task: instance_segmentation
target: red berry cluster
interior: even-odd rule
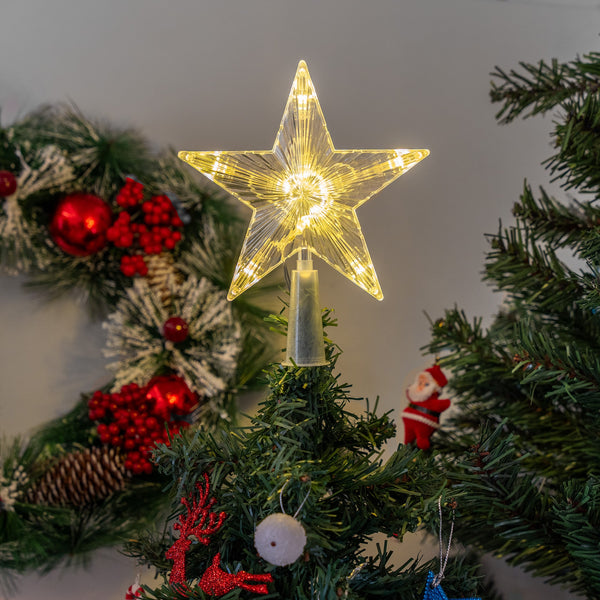
[[[142,183],[128,176],[125,184],[116,196],[116,201],[119,206],[126,208],[137,206],[143,200],[143,191],[144,187]]]
[[[142,255],[126,255],[121,258],[121,270],[124,275],[128,277],[133,277],[137,274],[144,277],[148,272],[148,268]]]
[[[88,415],[91,421],[101,421],[96,427],[101,443],[124,449],[126,456],[124,467],[136,474],[150,474],[153,468],[149,458],[154,445],[162,443],[169,445],[169,437],[178,434],[181,429],[185,428],[190,424],[180,419],[193,409],[196,399],[184,382],[180,382],[185,389],[177,408],[160,406],[156,399],[149,391],[161,384],[156,377],[148,385],[141,387],[134,383],[123,386],[120,393],[104,393],[96,390],[88,402]]]
[[[123,248],[128,248],[132,246],[134,242],[134,237],[137,228],[136,225],[131,223],[131,217],[129,213],[125,211],[119,213],[118,217],[107,231],[107,239],[112,242],[116,247]]]
[[[154,196],[149,200],[143,201],[144,185],[132,178],[127,178],[125,184],[116,196],[116,201],[123,209],[107,232],[107,239],[117,247],[130,249],[136,253],[123,256],[121,260],[121,272],[130,278],[138,274],[143,276],[148,273],[143,255],[159,254],[164,250],[173,250],[182,237],[180,229],[184,226],[169,197],[165,195]]]

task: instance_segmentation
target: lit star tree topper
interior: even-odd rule
[[[383,295],[356,213],[358,207],[428,155],[430,151],[423,149],[353,150],[338,150],[334,147],[305,61],[300,61],[273,148],[266,151],[219,151],[203,152],[181,151],[180,157],[252,209],[252,215],[228,294],[230,301],[253,285],[292,255],[304,249],[313,253],[380,301]]]

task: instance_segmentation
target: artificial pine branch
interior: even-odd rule
[[[494,237],[491,242],[492,250],[488,253],[486,261],[485,280],[494,282],[496,291],[510,291],[516,301],[522,301],[529,305],[536,304],[540,310],[550,309],[557,312],[570,305],[583,294],[580,280],[573,276],[564,263],[559,260],[554,250],[546,245],[536,243],[527,228],[516,226],[508,229]]]
[[[578,252],[583,237],[595,231],[600,221],[600,209],[592,204],[574,201],[571,205],[564,205],[548,195],[542,187],[537,198],[530,187],[526,182],[519,202],[513,206],[513,215],[526,225],[529,231],[534,235],[536,240],[542,240],[553,249],[572,246]]]
[[[527,183],[514,211],[518,223],[494,236],[486,261],[485,280],[505,293],[504,306],[486,330],[479,319],[470,320],[457,308],[447,311],[443,318],[432,322],[432,339],[426,349],[440,355],[440,364],[453,372],[450,385],[456,394],[457,411],[447,421],[447,429],[439,434],[440,458],[448,470],[452,491],[459,499],[456,529],[459,540],[480,550],[490,552],[550,582],[591,598],[600,598],[599,522],[597,469],[600,462],[600,446],[597,433],[600,403],[600,322],[597,315],[600,304],[600,244],[598,207],[586,200],[562,204],[542,191],[536,199]],[[563,188],[599,196],[600,105],[599,100],[600,54],[594,53],[568,64],[521,65],[521,72],[495,71],[502,84],[492,86],[492,98],[503,105],[498,117],[503,123],[556,108],[560,110],[554,134],[560,152],[544,163]],[[471,445],[471,452],[464,454],[465,445]]]
[[[566,113],[566,118],[556,124],[554,134],[556,145],[560,148],[559,153],[543,162],[553,176],[552,181],[561,181],[561,186],[565,189],[576,189],[581,193],[589,193],[597,197],[600,190],[600,177],[597,172],[600,164],[600,121],[599,117],[600,107],[596,92],[595,96],[589,96],[566,103],[561,107]]]
[[[75,105],[54,105],[43,107],[29,115],[15,126],[15,137],[24,137],[31,140],[34,145],[57,144],[69,155],[76,170],[76,178],[81,190],[85,189],[102,197],[109,197],[115,194],[121,186],[126,176],[133,173],[142,180],[150,182],[158,175],[153,168],[153,161],[147,141],[134,129],[116,128],[107,123],[89,120]]]
[[[520,62],[521,71],[511,70],[507,72],[497,66],[492,75],[496,80],[492,80],[490,96],[493,102],[501,102],[503,105],[496,117],[500,123],[509,123],[520,116],[524,118],[547,112],[568,99],[582,97],[592,94],[597,94],[600,87],[600,71],[598,67],[598,53],[591,53],[564,65],[553,59],[549,64],[542,60],[536,65]]]

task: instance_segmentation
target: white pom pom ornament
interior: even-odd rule
[[[255,529],[255,547],[261,557],[271,564],[278,566],[286,566],[296,561],[302,554],[307,541],[305,531],[301,523],[292,516],[282,513],[275,513],[265,518]]]

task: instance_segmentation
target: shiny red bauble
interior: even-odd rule
[[[59,247],[68,254],[75,256],[85,256],[93,254],[103,248],[107,241],[106,233],[111,224],[112,218],[112,211],[109,205],[102,199],[94,195],[85,193],[75,193],[67,196],[59,202],[49,227],[52,238]]]
[[[17,188],[17,180],[14,174],[9,171],[4,170],[0,170],[0,197],[6,197],[14,194]]]
[[[186,321],[180,317],[174,316],[166,320],[163,326],[163,337],[171,342],[178,343],[185,341],[188,336],[188,325]]]
[[[155,401],[154,410],[154,414],[161,417],[165,420],[169,420],[169,414],[184,415],[189,414],[198,403],[198,398],[196,394],[192,392],[184,380],[176,374],[170,375],[162,375],[154,377],[148,384],[146,388],[146,399]]]

